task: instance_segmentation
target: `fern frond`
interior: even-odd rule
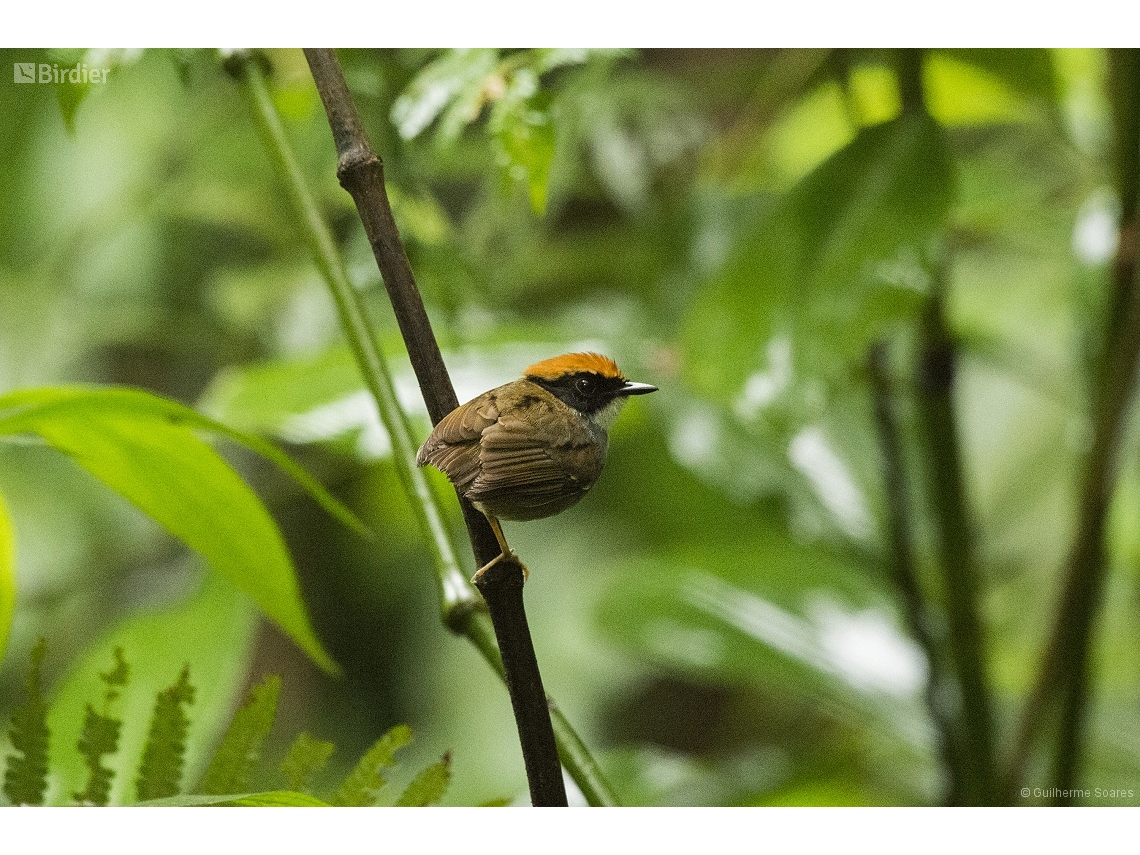
[[[47,708],[42,694],[41,679],[42,666],[47,644],[42,638],[31,652],[31,663],[25,679],[26,703],[12,712],[9,734],[13,746],[20,754],[9,755],[4,778],[4,792],[13,805],[43,805],[47,783],[49,732],[46,721]]]
[[[437,804],[442,797],[450,781],[450,752],[446,752],[440,762],[431,765],[424,769],[407,787],[396,803],[396,807],[419,807]]]
[[[189,666],[185,666],[177,683],[159,693],[156,700],[149,733],[143,754],[137,786],[138,799],[142,801],[172,796],[177,793],[183,770],[186,737],[189,722],[183,707],[193,702],[195,691],[189,680]]]
[[[259,756],[261,748],[272,727],[275,718],[281,686],[281,677],[271,674],[260,684],[252,688],[242,707],[238,709],[217,750],[198,790],[202,794],[240,793],[248,790],[250,774]]]
[[[405,725],[398,725],[392,728],[365,753],[351,773],[346,777],[338,789],[332,800],[334,804],[346,806],[366,806],[375,804],[377,791],[384,786],[385,780],[380,773],[381,769],[391,766],[394,762],[394,752],[408,743],[411,738],[411,730]]]
[[[290,790],[300,792],[308,792],[308,781],[310,777],[324,767],[335,748],[333,743],[313,738],[308,733],[302,732],[294,741],[279,768],[288,780]]]
[[[114,771],[102,765],[102,757],[117,751],[121,725],[121,721],[98,713],[88,703],[83,729],[77,746],[89,771],[88,783],[84,791],[72,793],[73,798],[80,803],[102,806],[107,805]]]
[[[114,772],[102,764],[102,757],[117,751],[122,722],[110,714],[111,703],[119,697],[119,689],[125,686],[129,678],[129,667],[123,656],[122,649],[117,647],[114,652],[115,664],[109,672],[100,672],[99,676],[106,685],[102,714],[96,712],[91,704],[87,705],[84,725],[78,744],[78,749],[89,771],[88,784],[82,792],[73,792],[72,797],[80,803],[101,806],[107,805]]]
[[[118,688],[125,687],[129,679],[130,668],[125,660],[121,646],[114,649],[115,664],[109,672],[100,672],[99,676],[108,687],[105,697],[105,707],[104,712],[106,712],[106,707],[118,697]]]

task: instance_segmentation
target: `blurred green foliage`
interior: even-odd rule
[[[155,694],[133,794],[120,784],[111,798],[117,770],[103,765],[102,757],[116,754],[124,721],[116,717],[115,702],[130,683],[130,667],[120,647],[114,649],[114,668],[98,675],[105,688],[101,714],[88,701],[81,735],[76,747],[88,770],[87,784],[82,792],[58,792],[59,770],[49,764],[49,748],[55,735],[48,719],[57,720],[67,710],[47,709],[41,684],[41,669],[47,644],[41,640],[33,650],[25,684],[25,701],[12,712],[11,739],[15,753],[8,756],[2,791],[12,805],[74,804],[93,806],[150,804],[156,806],[372,806],[383,803],[416,808],[439,803],[450,781],[449,755],[421,770],[398,796],[380,792],[387,784],[379,771],[396,765],[395,751],[410,743],[413,732],[405,725],[394,726],[368,749],[327,801],[315,796],[306,780],[323,768],[335,746],[300,733],[277,770],[276,783],[286,777],[291,788],[250,792],[250,779],[275,719],[281,692],[281,677],[272,674],[253,687],[233,715],[201,779],[183,777],[193,716],[188,714],[198,692],[190,677],[190,665],[184,665],[176,681]],[[128,706],[126,730],[136,730],[133,718],[149,713],[142,704]],[[94,664],[90,656],[84,665]]]
[[[341,51],[339,55],[374,146],[383,156],[396,219],[461,400],[516,377],[530,362],[568,350],[598,349],[661,393],[633,401],[613,428],[608,468],[588,500],[559,517],[506,528],[530,568],[527,607],[546,686],[588,742],[626,804],[930,804],[942,799],[946,779],[922,693],[928,664],[908,633],[887,573],[883,475],[864,360],[872,341],[888,341],[914,501],[924,477],[911,383],[917,322],[944,259],[948,321],[961,347],[956,402],[980,577],[999,738],[1007,744],[1036,670],[1073,528],[1082,455],[1088,448],[1090,379],[1105,318],[1118,218],[1103,51],[928,51],[920,79],[929,117],[905,113],[896,52],[855,50]],[[197,689],[186,764],[198,776],[245,687],[283,673],[275,757],[301,727],[342,747],[328,761],[336,778],[384,731],[405,720],[422,738],[407,750],[416,769],[453,754],[408,791],[433,796],[451,774],[445,802],[470,805],[526,790],[507,694],[473,651],[438,626],[430,568],[380,426],[240,95],[210,52],[3,51],[3,60],[111,68],[107,84],[0,86],[0,391],[77,382],[128,384],[175,398],[234,428],[277,439],[378,534],[371,543],[333,520],[291,480],[237,446],[222,449],[274,514],[292,556],[317,637],[345,673],[325,676],[280,631],[256,620],[246,595],[203,573],[199,559],[73,463],[29,442],[0,442],[0,617],[4,618],[12,524],[19,597],[0,677],[0,713],[15,708],[34,640],[50,638],[44,676],[73,746],[98,675],[117,645],[131,651],[132,678],[119,708],[145,704],[189,662]],[[1095,653],[1090,745],[1082,785],[1134,789],[1140,776],[1139,436],[1129,427],[1107,533],[1111,572]],[[422,437],[429,425],[351,198],[338,187],[329,129],[300,51],[271,51],[273,95],[304,172],[337,236]],[[937,603],[931,519],[915,519],[922,584]],[[125,715],[116,769],[137,769],[143,739]],[[82,789],[88,768],[78,754],[58,762],[62,794]],[[437,479],[460,545],[465,535],[444,481]]]

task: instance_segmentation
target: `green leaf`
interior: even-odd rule
[[[65,387],[18,391],[0,398],[0,433],[37,433],[204,556],[213,568],[245,592],[325,670],[335,673],[337,667],[317,639],[308,619],[290,558],[278,528],[254,493],[217,453],[197,437],[192,429],[227,429],[178,404],[135,390]]]
[[[189,667],[185,666],[175,684],[160,692],[156,699],[147,741],[143,753],[137,784],[138,799],[142,801],[171,796],[178,792],[182,777],[189,720],[183,707],[192,703],[195,691],[189,680]]]
[[[792,333],[797,374],[814,367],[809,362],[862,359],[867,344],[891,325],[916,316],[925,284],[924,261],[931,241],[947,218],[953,187],[953,176],[943,130],[928,117],[907,115],[888,123],[863,129],[855,140],[809,174],[738,239],[736,253],[695,297],[683,335],[688,379],[698,391],[732,401],[738,396],[747,377],[761,369],[765,345],[779,332]]]
[[[699,683],[759,690],[826,706],[832,713],[856,725],[877,718],[901,739],[925,717],[919,697],[926,673],[922,652],[899,631],[893,616],[878,605],[881,596],[866,588],[859,565],[818,547],[808,548],[788,538],[773,537],[770,549],[748,550],[762,559],[762,575],[735,555],[731,547],[705,555],[700,562],[677,560],[641,561],[624,569],[604,603],[599,622],[609,635],[643,660]]]
[[[15,573],[15,553],[14,534],[8,512],[2,495],[0,495],[0,663],[3,659],[15,607],[16,590]]]
[[[135,712],[124,717],[118,752],[103,761],[115,772],[108,803],[118,805],[135,802],[135,782],[148,733],[149,711],[157,694],[167,687],[187,661],[198,685],[185,753],[185,780],[199,781],[232,714],[245,681],[259,621],[247,598],[215,574],[203,574],[203,589],[183,604],[126,619],[86,651],[54,691],[48,721],[53,735],[50,767],[60,786],[52,788],[51,804],[64,804],[73,792],[84,787],[90,771],[74,748],[80,738],[86,705],[98,691],[114,687],[120,709]],[[130,682],[124,685],[108,683],[107,665],[118,648],[130,652]]]
[[[487,97],[487,78],[494,70],[498,61],[498,51],[491,49],[446,50],[441,56],[424,67],[408,85],[392,105],[391,118],[403,138],[411,139],[417,136],[443,113],[439,135],[442,142],[453,141],[466,125],[476,120]]]
[[[12,712],[9,734],[13,746],[20,754],[9,755],[4,778],[4,791],[13,805],[43,805],[47,782],[49,732],[46,719],[47,711],[41,688],[41,671],[47,643],[41,639],[32,650],[30,666],[25,679],[26,702]]]
[[[290,421],[364,389],[364,383],[355,358],[349,347],[335,347],[315,357],[266,362],[225,369],[217,374],[198,404],[207,413],[242,431],[274,435],[296,442],[305,441],[291,430]]]
[[[222,806],[269,807],[327,807],[332,806],[308,793],[288,791],[270,791],[242,796],[231,801],[218,803]]]
[[[164,418],[178,424],[231,439],[271,461],[293,478],[331,515],[356,532],[365,536],[371,536],[372,532],[352,511],[334,497],[318,482],[281,450],[255,433],[235,428],[178,403],[140,390],[122,387],[99,387],[66,386],[16,391],[0,397],[0,413],[6,406],[20,407],[33,402],[49,403],[71,397],[98,396],[100,404],[119,408],[125,413],[136,413],[143,418]],[[0,434],[12,432],[0,420]],[[348,388],[360,388],[361,382],[356,372],[356,385]]]
[[[334,743],[316,739],[303,732],[297,736],[279,767],[286,776],[291,790],[302,792],[308,790],[308,781],[312,775],[324,768],[335,748]]]
[[[425,768],[407,787],[396,802],[396,807],[421,807],[436,804],[440,801],[450,781],[450,753],[444,755],[441,761]]]
[[[1047,48],[1020,48],[1016,49],[988,48],[948,49],[944,48],[931,51],[931,53],[944,54],[964,63],[980,68],[1000,79],[1013,90],[1027,96],[1050,100],[1057,98],[1057,88],[1051,53]],[[959,97],[968,97],[970,93],[966,92]]]
[[[805,250],[806,271],[817,286],[834,289],[847,286],[869,262],[891,260],[904,245],[920,249],[948,214],[952,187],[952,174],[945,136],[937,124],[924,115],[907,115],[897,120],[863,130],[855,140],[806,177],[789,195],[789,211]]]
[[[495,142],[496,161],[506,182],[522,184],[527,190],[533,210],[541,215],[546,207],[548,179],[554,156],[556,136],[549,95],[539,89],[538,73],[524,67],[511,76],[506,92],[493,106],[489,126]]]
[[[202,794],[222,794],[242,791],[249,786],[249,777],[260,754],[261,748],[272,727],[280,694],[281,680],[278,675],[269,675],[258,685],[252,688],[243,705],[236,713],[199,788]]]
[[[182,794],[166,798],[150,800],[137,804],[141,807],[212,807],[235,806],[262,807],[327,807],[332,806],[306,793],[287,791],[268,791],[257,793],[209,795],[197,794]]]
[[[108,703],[118,697],[118,692],[115,687],[125,687],[129,679],[130,669],[124,657],[122,647],[116,647],[114,651],[115,665],[109,672],[100,672],[100,677],[108,688],[106,698]]]
[[[384,787],[385,780],[379,771],[390,766],[395,762],[394,752],[408,743],[412,736],[410,728],[405,725],[398,725],[392,728],[365,753],[351,773],[344,779],[332,800],[334,804],[346,806],[365,806],[375,804],[377,791]]]
[[[91,92],[92,86],[89,82],[85,83],[79,83],[61,82],[55,86],[56,96],[61,115],[68,133],[74,135],[75,131],[75,117],[81,104]]]

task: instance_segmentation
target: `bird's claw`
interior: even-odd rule
[[[529,569],[518,558],[517,554],[512,551],[508,553],[501,553],[489,562],[481,567],[474,575],[471,580],[472,583],[477,585],[479,580],[485,572],[501,561],[506,560],[510,560],[518,564],[523,572],[524,585],[529,576]]]

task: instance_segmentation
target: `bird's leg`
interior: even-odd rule
[[[473,584],[485,572],[494,565],[508,556],[517,557],[509,548],[499,522],[496,517],[488,513],[484,513],[497,539],[500,549],[500,555],[481,567],[472,578]],[[519,560],[519,566],[523,569],[524,581],[529,577],[529,569]]]

